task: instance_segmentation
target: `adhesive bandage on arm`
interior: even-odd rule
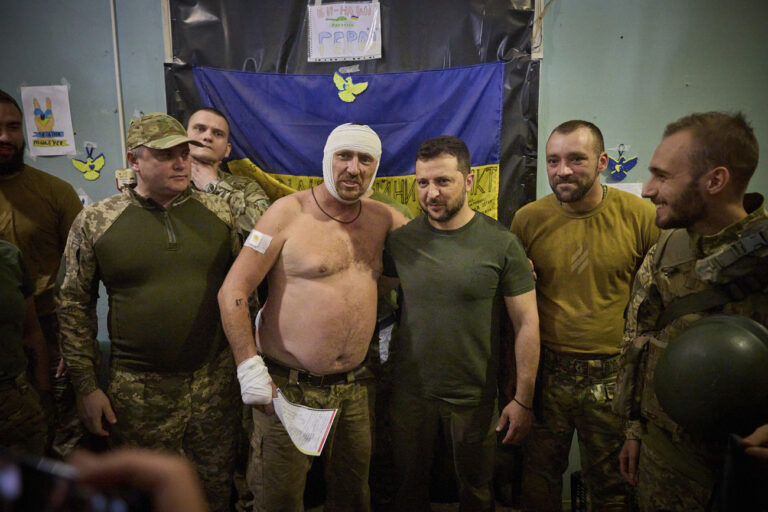
[[[244,244],[246,246],[260,253],[264,254],[272,241],[272,237],[259,231],[252,229]]]
[[[240,385],[243,403],[249,405],[265,405],[270,403],[272,399],[272,388],[270,384],[271,378],[261,356],[256,355],[240,363],[237,367],[237,375]]]

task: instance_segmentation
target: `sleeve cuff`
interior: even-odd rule
[[[98,381],[94,372],[93,371],[77,372],[72,372],[72,368],[69,369],[73,386],[77,394],[81,395],[85,395],[99,389]]]
[[[643,436],[643,429],[641,421],[637,420],[628,420],[625,425],[624,430],[624,435],[627,440],[640,440]]]

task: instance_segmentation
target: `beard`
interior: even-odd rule
[[[692,180],[680,194],[678,198],[666,202],[666,206],[669,212],[666,219],[660,219],[657,213],[656,224],[660,229],[686,228],[690,227],[700,220],[706,217],[708,213],[707,205],[698,187],[696,180]]]
[[[0,143],[0,145],[13,147],[14,151],[8,158],[0,158],[0,176],[10,176],[22,171],[24,164],[24,151],[27,144],[23,141],[21,147],[17,148],[10,144],[4,143]]]
[[[464,206],[466,198],[465,194],[461,194],[455,201],[447,200],[445,202],[435,201],[428,201],[424,204],[420,204],[421,207],[431,219],[437,222],[447,222],[458,214]],[[428,206],[434,204],[444,204],[444,209],[441,215],[434,215],[428,210]]]
[[[363,179],[359,176],[352,176],[348,174],[342,174],[335,180],[336,192],[344,201],[355,201],[361,198],[365,194],[366,190],[363,186]],[[357,192],[348,190],[340,186],[340,181],[350,182],[354,182],[358,184],[359,188]]]
[[[564,203],[569,203],[576,202],[584,198],[586,194],[590,191],[596,180],[598,179],[599,173],[596,166],[593,176],[585,176],[572,180],[560,180],[553,183],[550,183],[552,190],[559,202]],[[556,187],[561,183],[567,183],[576,185],[576,189],[560,190]]]

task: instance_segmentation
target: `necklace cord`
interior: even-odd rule
[[[352,219],[347,221],[339,219],[331,215],[322,208],[316,198],[314,191],[314,187],[310,188],[311,194],[317,206],[321,212],[331,219],[342,224],[350,224],[357,220],[361,214],[362,208],[362,201],[360,200],[358,201],[359,207],[357,214]]]

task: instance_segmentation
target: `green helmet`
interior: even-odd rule
[[[659,359],[654,376],[654,386],[660,405],[671,418],[691,432],[710,437],[727,433],[748,434],[758,426],[768,422],[768,329],[747,317],[732,315],[713,315],[694,322],[670,343]]]

